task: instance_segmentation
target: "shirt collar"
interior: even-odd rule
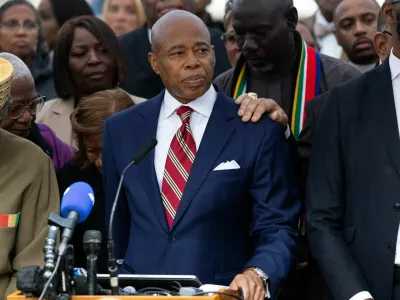
[[[389,59],[389,63],[391,74],[391,79],[394,80],[400,73],[400,59],[395,56],[392,49]]]
[[[151,31],[151,29],[150,28],[146,29],[148,30],[148,37],[150,44],[152,44]]]
[[[192,101],[186,105],[192,108],[193,110],[202,115],[209,118],[210,116],[217,97],[217,93],[212,84],[207,92],[202,96]],[[161,112],[163,119],[169,118],[182,104],[177,100],[166,90],[165,93],[164,100],[162,105]]]

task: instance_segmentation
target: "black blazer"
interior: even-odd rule
[[[95,197],[95,203],[89,217],[83,222],[77,225],[76,229],[72,238],[71,243],[74,247],[75,266],[78,267],[86,268],[86,255],[83,248],[82,242],[84,233],[88,230],[97,230],[101,232],[102,236],[102,246],[98,259],[98,273],[104,274],[108,273],[107,266],[107,228],[105,218],[105,198],[101,174],[93,164],[82,170],[83,163],[78,160],[73,159],[57,172],[57,177],[61,199],[65,190],[72,184],[76,182],[81,181],[88,183],[93,189]]]
[[[127,69],[127,75],[122,85],[121,85],[124,90],[133,95],[149,99],[154,97],[160,93],[164,88],[163,84],[160,78],[153,70],[148,60],[148,53],[151,52],[151,46],[148,35],[148,27],[145,25],[138,29],[122,36],[120,39],[121,44]],[[221,37],[221,32],[213,28],[209,28],[211,36],[211,41],[215,48],[216,62],[214,77],[215,77],[231,68],[231,67],[227,58],[225,47]]]
[[[400,219],[400,143],[389,62],[385,63],[353,80],[332,89],[321,110],[315,130],[312,156],[310,162],[307,189],[307,215],[308,233],[311,251],[319,266],[333,298],[339,300],[348,299],[362,291],[369,291],[376,300],[384,300],[392,298],[393,277],[396,242]]]

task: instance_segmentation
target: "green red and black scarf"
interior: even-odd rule
[[[308,101],[319,95],[320,91],[321,67],[321,58],[319,52],[312,48],[306,45],[305,41],[301,41],[301,54],[297,77],[293,103],[292,116],[290,125],[293,135],[297,139],[302,129],[306,115],[305,106]],[[236,99],[242,94],[246,93],[247,85],[247,68],[245,62],[234,76],[232,89],[233,94],[232,98]]]

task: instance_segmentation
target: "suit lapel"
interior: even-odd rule
[[[376,68],[371,72],[367,73],[369,77],[369,86],[371,86],[372,91],[370,95],[370,99],[373,109],[376,109],[378,122],[383,136],[384,142],[389,151],[398,174],[400,177],[400,141],[397,118],[393,93],[393,89],[389,64],[389,59],[380,66]]]
[[[143,187],[150,201],[156,217],[166,234],[169,231],[164,210],[164,207],[161,200],[160,188],[157,181],[154,163],[154,156],[155,151],[153,150],[140,164],[140,175]],[[161,106],[164,96],[164,92],[154,98],[147,101],[146,103],[147,107],[142,111],[141,115],[145,120],[144,124],[147,124],[142,128],[138,129],[142,134],[138,135],[142,138],[134,140],[138,145],[142,145],[155,136],[156,138],[158,121]]]
[[[227,97],[219,90],[216,101],[196,156],[190,174],[189,178],[187,183],[173,223],[173,229],[180,220],[200,189],[204,181],[214,164],[216,160],[234,131],[235,127],[232,121],[237,113],[234,105],[227,103],[234,101]]]

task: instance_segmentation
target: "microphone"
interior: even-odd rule
[[[87,275],[88,295],[97,295],[97,265],[98,255],[100,251],[101,247],[102,237],[100,231],[90,230],[84,233],[83,240],[83,245],[84,251],[87,256]]]
[[[66,227],[63,231],[59,248],[59,256],[65,255],[67,248],[67,246],[71,238],[77,223],[84,222],[89,215],[93,207],[94,203],[94,194],[93,190],[87,183],[81,182],[77,182],[68,187],[64,193],[62,200],[61,207],[61,213],[63,217],[71,221],[70,226]]]
[[[115,247],[113,237],[113,222],[116,209],[125,174],[130,167],[135,164],[139,164],[142,159],[149,153],[154,149],[157,144],[157,140],[154,138],[152,138],[136,153],[130,163],[126,166],[121,175],[115,198],[113,204],[111,212],[108,236],[108,269],[110,277],[110,284],[112,295],[119,295],[118,272],[118,268],[117,261],[115,255]]]

